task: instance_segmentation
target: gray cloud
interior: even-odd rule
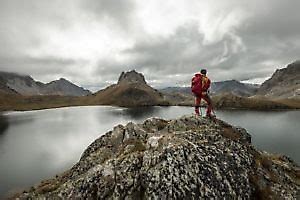
[[[217,26],[228,25],[226,19],[230,18],[234,25],[221,29],[221,37],[213,38],[208,44],[206,40],[209,35],[206,30],[200,29],[202,23],[198,16],[187,18],[185,22],[176,26],[170,34],[148,33],[145,29],[141,16],[138,12],[143,5],[133,0],[118,1],[114,0],[67,0],[63,1],[57,0],[52,1],[40,0],[0,0],[0,70],[31,74],[39,80],[48,81],[52,78],[63,76],[79,84],[93,88],[103,87],[117,80],[119,74],[123,71],[134,69],[144,73],[148,82],[152,85],[158,87],[177,85],[188,85],[192,75],[203,67],[209,69],[209,76],[216,81],[231,79],[244,80],[268,77],[278,68],[299,59],[300,51],[299,27],[300,15],[299,11],[300,2],[296,0],[273,0],[241,2],[232,0],[225,3],[216,3],[224,13]],[[232,11],[237,9],[245,11],[231,19]],[[91,40],[97,40],[93,47],[93,41],[89,41],[89,35],[81,36],[90,33],[94,34]],[[116,34],[114,35],[107,34],[96,36],[108,30]],[[208,20],[208,24],[218,17],[216,13]],[[96,52],[97,45],[107,44]],[[63,43],[69,36],[73,38],[67,43]],[[168,23],[173,23],[181,20],[177,18]],[[161,27],[162,32],[168,27]],[[216,5],[209,3],[212,8]],[[210,34],[220,31],[217,29]],[[155,12],[152,17],[157,17]],[[240,23],[234,22],[241,19]]]
[[[94,15],[101,20],[110,20],[123,28],[127,28],[131,25],[132,21],[132,15],[135,6],[133,1],[129,0],[121,0],[123,1],[115,0],[85,0],[87,1],[82,1],[81,4],[83,7],[83,9],[85,9]]]

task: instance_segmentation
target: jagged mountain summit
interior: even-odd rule
[[[156,118],[151,118],[140,124],[129,123],[125,126],[119,125],[97,139],[85,150],[80,159],[71,169],[24,192],[15,196],[15,198],[26,199],[146,199],[295,199],[299,198],[300,186],[299,167],[286,156],[269,154],[255,149],[251,144],[251,136],[242,128],[232,126],[220,120],[213,121],[206,118],[191,116],[184,116],[178,119],[168,120]]]
[[[126,83],[129,84],[127,83],[132,83],[147,84],[144,77],[142,73],[139,73],[134,70],[127,72],[122,72],[120,76],[119,77],[117,85],[118,84]]]
[[[106,88],[95,93],[94,97],[93,102],[99,104],[105,104],[130,107],[133,106],[142,106],[161,105],[165,105],[166,103],[162,94],[158,91],[147,84],[143,75],[139,73],[134,70],[127,72],[122,72],[118,80],[118,83],[110,86]]]
[[[41,82],[35,81],[32,77],[24,75],[20,75],[15,73],[0,72],[0,84],[1,88],[6,88],[6,92],[13,91],[19,94],[28,96],[35,95],[50,95],[73,96],[85,96],[91,94],[91,92],[85,89],[74,84],[67,80],[62,78],[58,80],[45,84]]]
[[[266,80],[261,86],[258,91],[258,95],[263,95],[267,97],[280,99],[287,98],[300,99],[300,61],[296,61],[296,62],[290,64],[285,68],[281,69],[277,69],[270,79]]]

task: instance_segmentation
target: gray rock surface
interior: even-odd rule
[[[118,84],[125,83],[134,83],[147,84],[143,75],[144,74],[139,73],[134,70],[127,72],[122,72],[118,80]]]
[[[168,120],[153,118],[149,119],[140,124],[129,123],[125,126],[119,125],[93,142],[84,152],[79,162],[66,172],[42,183],[21,194],[17,194],[14,198],[26,199],[35,198],[58,199],[195,199],[297,199],[300,187],[300,174],[299,167],[286,156],[274,155],[256,150],[251,144],[251,137],[246,130],[240,127],[234,127],[220,120],[213,120],[205,118],[192,116],[184,116],[178,119]]]

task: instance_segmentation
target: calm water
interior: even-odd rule
[[[130,121],[140,122],[152,116],[168,118],[168,119],[175,118],[184,114],[191,114],[194,108],[186,107],[157,107],[134,109],[129,109],[112,107],[94,106],[89,107],[76,107],[44,110],[40,111],[15,112],[5,113],[0,116],[0,198],[8,192],[13,192],[40,182],[43,179],[51,177],[69,168],[80,159],[81,154],[88,145],[98,137],[119,123],[124,124]],[[292,158],[300,164],[300,147],[299,143],[300,139],[300,111],[263,112],[245,111],[218,111],[216,116],[232,124],[246,128],[252,136],[252,141],[258,148],[272,152],[284,153]]]

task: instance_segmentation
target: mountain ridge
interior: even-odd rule
[[[247,97],[254,95],[258,89],[258,86],[254,84],[244,83],[240,82],[236,80],[227,80],[223,81],[213,82],[211,84],[210,90],[209,90],[211,95],[218,95],[227,93],[231,93],[238,96]],[[193,95],[190,87],[166,87],[168,88],[163,88],[158,91],[160,91],[165,94],[172,93],[180,93],[188,95]]]
[[[60,80],[55,80],[48,83],[44,83],[34,80],[31,76],[8,72],[0,72],[0,87],[3,88],[8,88],[14,91],[19,94],[27,96],[40,95],[50,95],[73,96],[83,96],[91,94],[90,91],[78,86],[67,80],[63,78],[58,79]],[[11,93],[6,89],[5,92]]]

